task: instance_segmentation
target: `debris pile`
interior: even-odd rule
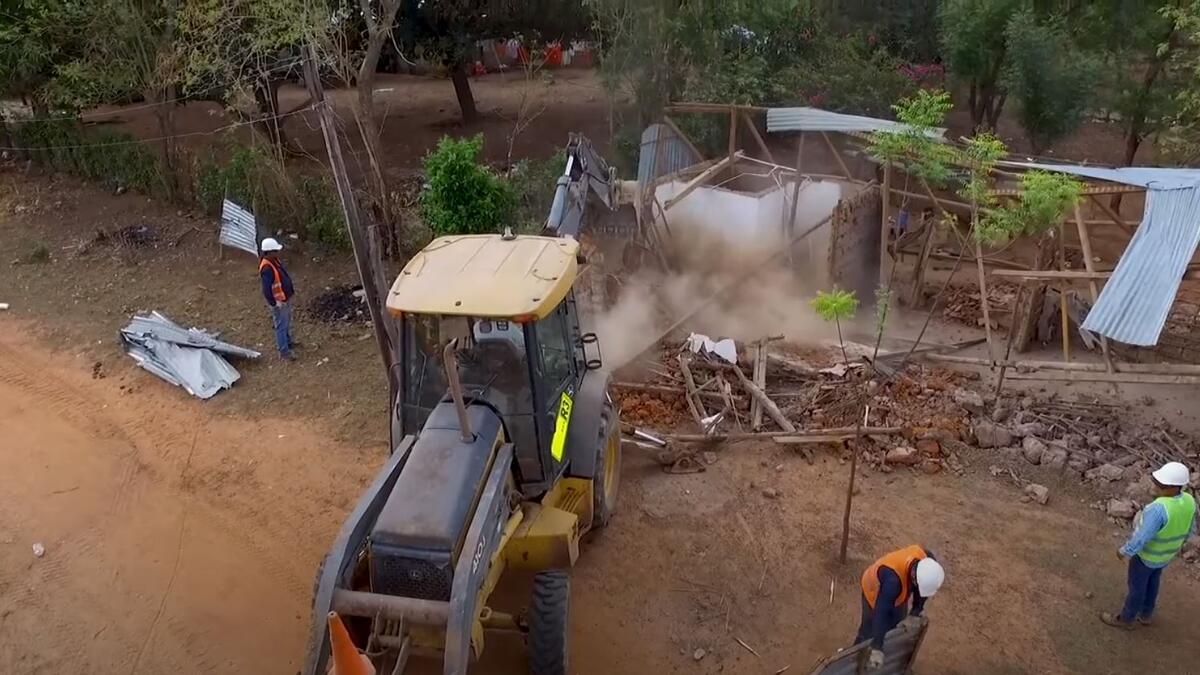
[[[345,322],[364,322],[369,321],[369,313],[365,301],[365,295],[361,285],[345,285],[329,288],[309,301],[308,310],[318,320],[328,323]]]
[[[158,234],[151,226],[144,225],[129,225],[109,231],[98,230],[92,240],[86,244],[81,253],[90,252],[93,248],[106,247],[137,249],[156,247],[159,240]]]
[[[702,335],[692,335],[681,343],[663,346],[658,360],[637,362],[619,372],[615,386],[625,422],[643,427],[658,438],[677,452],[661,454],[674,465],[695,453],[689,443],[702,447],[720,442],[757,439],[794,447],[813,462],[813,446],[832,444],[841,452],[844,443],[862,435],[857,447],[866,453],[865,462],[887,472],[898,466],[916,467],[929,474],[960,467],[955,454],[971,430],[970,412],[983,406],[982,398],[960,386],[966,376],[911,363],[903,376],[890,376],[906,352],[874,354],[873,347],[857,344],[801,348],[774,337],[736,345],[732,340],[714,340]],[[666,430],[690,423],[695,433],[673,433]]]
[[[953,286],[948,288],[943,301],[943,316],[950,320],[976,328],[983,327],[982,309],[978,287],[974,286]],[[1011,312],[1016,298],[1018,287],[1012,283],[991,281],[988,285],[989,310],[993,315],[992,319],[994,326],[997,322],[994,315]]]
[[[980,448],[993,448],[1025,463],[1071,474],[1103,491],[1118,494],[1099,506],[1111,517],[1127,520],[1133,518],[1139,508],[1153,498],[1153,488],[1146,477],[1151,470],[1170,461],[1182,461],[1200,467],[1200,446],[1164,421],[1153,423],[1129,419],[1128,405],[1081,396],[1073,401],[1058,397],[1026,398],[1002,400],[987,416],[977,416],[972,424],[975,440]],[[1200,476],[1194,472],[1196,483],[1200,487]]]
[[[135,317],[120,332],[126,353],[137,362],[138,366],[202,399],[207,399],[224,389],[228,389],[240,378],[240,374],[222,355],[253,359],[259,357],[261,353],[218,340],[219,334],[196,328],[185,329],[157,311],[148,315]]]

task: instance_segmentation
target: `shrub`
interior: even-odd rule
[[[11,127],[14,144],[24,149],[29,159],[48,168],[102,183],[111,189],[123,188],[154,196],[164,196],[167,192],[167,184],[159,159],[151,147],[128,134],[111,131],[87,132],[74,117],[63,116],[51,118],[16,122]]]
[[[561,151],[551,157],[543,160],[526,159],[518,162],[507,177],[514,195],[515,211],[513,218],[516,228],[524,232],[537,233],[543,228],[551,206],[557,181],[565,169],[566,157],[565,152]]]
[[[435,235],[484,233],[497,231],[512,222],[514,198],[512,187],[487,167],[478,163],[482,147],[482,135],[473,138],[457,140],[449,137],[443,137],[436,148],[425,159],[424,165],[427,182],[420,199],[420,212],[425,223]]]

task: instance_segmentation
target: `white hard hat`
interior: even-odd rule
[[[271,252],[283,250],[283,246],[274,238],[269,237],[262,240],[260,248],[263,252]]]
[[[921,597],[928,598],[936,594],[944,582],[945,575],[943,567],[935,560],[931,558],[926,558],[919,561],[916,568],[916,578],[918,590]]]
[[[1172,487],[1183,487],[1188,485],[1190,480],[1189,469],[1184,464],[1177,462],[1169,462],[1153,473],[1152,475],[1155,481],[1162,485]]]

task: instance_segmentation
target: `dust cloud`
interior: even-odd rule
[[[642,273],[623,281],[621,293],[615,303],[596,318],[595,325],[607,370],[614,370],[631,362],[647,349],[671,323],[698,307],[715,293],[752,274],[734,289],[726,292],[695,315],[679,330],[703,333],[715,339],[728,337],[742,342],[780,334],[793,343],[814,343],[836,337],[835,329],[816,316],[809,304],[818,287],[788,265],[786,255],[764,263],[782,244],[765,245],[760,241],[737,245],[711,238],[690,236],[685,243],[676,238],[676,259],[680,261],[681,271],[670,275]]]

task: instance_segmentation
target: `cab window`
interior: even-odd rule
[[[552,313],[536,323],[535,327],[540,356],[542,385],[551,405],[555,405],[557,401],[556,394],[560,392],[575,380],[575,371],[574,348],[571,342],[564,302]]]

